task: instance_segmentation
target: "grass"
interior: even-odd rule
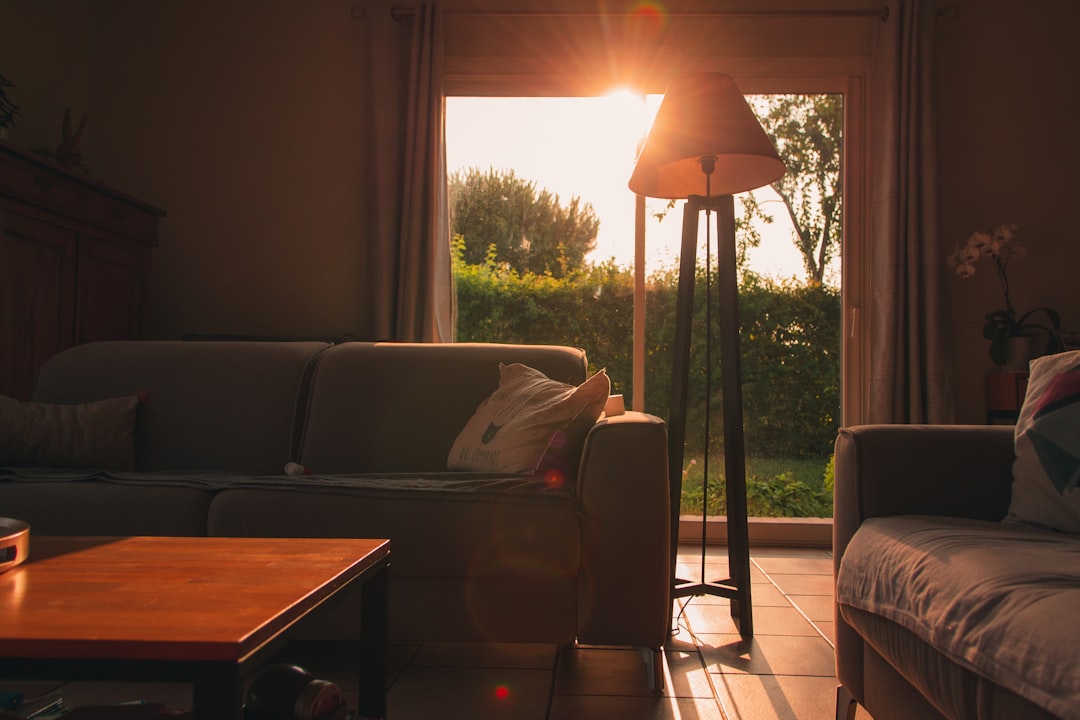
[[[746,469],[748,510],[750,516],[765,517],[832,517],[832,503],[831,458],[746,458]],[[683,489],[681,511],[685,513],[700,513],[702,509],[702,497],[703,463],[701,458],[689,457],[684,464]],[[726,513],[724,473],[724,458],[722,454],[710,457],[708,515],[722,515]]]

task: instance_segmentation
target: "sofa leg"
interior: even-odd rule
[[[848,689],[843,684],[838,684],[836,691],[836,699],[835,720],[854,720],[857,708],[857,702]]]
[[[663,690],[665,685],[664,680],[662,649],[653,649],[645,647],[636,647],[643,657],[645,664],[647,682],[650,691],[659,692]]]

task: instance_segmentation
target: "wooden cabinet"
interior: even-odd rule
[[[97,340],[138,338],[142,336],[152,247],[157,244],[157,224],[164,211],[65,169],[48,160],[0,141],[0,394],[21,399],[29,398],[40,365],[58,351],[75,344]]]

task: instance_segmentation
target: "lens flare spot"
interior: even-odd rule
[[[507,686],[502,685],[497,687],[495,691],[495,695],[497,699],[501,700],[505,699],[509,697],[509,690]]]
[[[667,17],[667,13],[662,3],[655,0],[641,0],[632,7],[630,15],[637,19],[646,21],[648,25],[657,30],[662,29],[666,23]]]
[[[545,473],[544,478],[545,485],[549,488],[555,489],[560,488],[565,484],[566,480],[563,472],[556,468],[551,468]]]

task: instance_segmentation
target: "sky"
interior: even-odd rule
[[[632,267],[634,255],[634,194],[626,186],[633,169],[637,147],[661,99],[651,95],[647,102],[629,93],[615,93],[609,96],[584,98],[447,98],[447,157],[449,173],[469,168],[513,170],[517,177],[536,182],[537,187],[558,194],[564,206],[575,195],[591,205],[601,221],[596,248],[586,259],[598,263],[612,257],[620,266]],[[765,205],[774,212],[775,223],[762,228],[762,246],[750,252],[750,265],[756,272],[778,279],[805,276],[801,257],[791,241],[792,227],[781,207]],[[666,200],[648,199],[646,207],[646,271],[676,265],[682,221],[681,206],[660,222],[651,219],[653,211],[663,210]],[[767,188],[754,192],[763,200],[767,195],[779,202],[775,194]],[[703,217],[700,223],[702,236],[706,228]]]

